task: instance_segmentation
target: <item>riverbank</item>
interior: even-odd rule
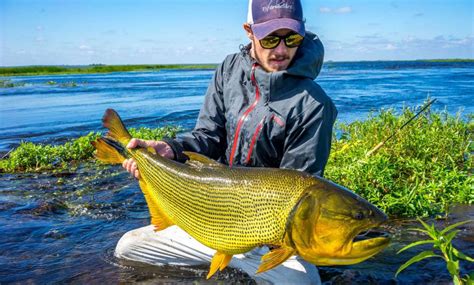
[[[70,74],[88,74],[101,73],[122,72],[145,71],[158,71],[163,69],[180,70],[184,70],[189,69],[193,70],[198,69],[215,69],[218,64],[152,64],[130,65],[116,65],[93,64],[89,65],[70,66],[66,65],[48,65],[0,67],[0,76],[24,76],[37,75]],[[341,64],[347,63],[374,62],[374,63],[383,62],[387,63],[394,62],[404,63],[408,62],[447,63],[470,63],[474,62],[474,59],[423,59],[421,60],[377,61],[359,61],[341,62],[327,61],[327,63],[334,64],[340,63]]]
[[[164,69],[180,70],[193,69],[191,70],[200,69],[214,69],[217,64],[160,64],[154,65],[150,64],[136,65],[114,65],[92,64],[94,65],[80,66],[69,66],[65,65],[59,66],[46,65],[42,66],[28,66],[6,67],[0,67],[0,76],[23,76],[36,75],[69,74],[87,74],[102,73],[121,72],[144,71],[158,71]]]

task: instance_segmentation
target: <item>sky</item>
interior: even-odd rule
[[[245,0],[42,0],[0,0],[0,66],[45,65],[131,64],[212,63],[220,63],[226,55],[239,51],[239,45],[249,43],[241,24],[246,21],[248,4]],[[400,1],[390,0],[302,0],[307,29],[317,34],[325,45],[325,61],[398,60],[452,58],[474,58],[474,0],[404,0]]]

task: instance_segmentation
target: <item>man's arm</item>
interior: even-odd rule
[[[287,133],[287,137],[285,141],[285,150],[280,164],[280,168],[294,169],[307,172],[313,175],[323,176],[325,167],[330,153],[333,126],[337,115],[337,111],[332,101],[328,100],[322,104],[316,102],[313,106],[309,106],[305,111],[297,116],[291,124],[291,128]]]

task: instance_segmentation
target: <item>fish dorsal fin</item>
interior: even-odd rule
[[[184,154],[190,159],[185,162],[190,166],[196,168],[217,168],[226,167],[226,165],[220,163],[210,158],[198,153],[185,151],[182,153]]]
[[[139,178],[139,184],[141,189],[143,193],[150,212],[151,222],[155,227],[155,231],[161,231],[174,224],[165,213],[152,196],[151,190],[146,183],[143,178]]]
[[[256,273],[261,273],[271,269],[279,265],[295,254],[295,250],[293,248],[285,246],[281,246],[283,247],[273,249],[269,252],[266,254],[262,256],[261,260],[262,262],[259,267]]]
[[[214,275],[217,270],[221,271],[227,267],[227,266],[231,260],[233,255],[231,255],[218,251],[217,251],[213,257],[211,261],[209,272],[206,278],[208,279]]]

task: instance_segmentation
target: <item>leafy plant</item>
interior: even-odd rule
[[[391,134],[413,116],[414,111],[406,108],[399,115],[392,110],[384,110],[371,114],[367,120],[337,125],[331,153],[325,172],[326,177],[343,185],[364,197],[391,216],[406,217],[426,217],[449,212],[450,205],[457,203],[474,203],[473,177],[470,173],[473,168],[473,140],[474,126],[472,114],[467,115],[467,120],[459,114],[453,116],[445,112],[431,112],[422,115],[401,131],[373,155],[366,157],[366,153]]]
[[[400,253],[410,248],[421,245],[428,244],[433,244],[433,250],[427,250],[416,255],[401,266],[396,273],[396,276],[402,271],[411,265],[422,260],[433,257],[441,258],[445,261],[448,270],[453,279],[454,284],[471,284],[474,280],[474,272],[464,278],[460,277],[460,260],[471,262],[474,262],[474,259],[464,254],[458,250],[452,245],[452,241],[460,230],[455,230],[456,227],[466,223],[471,222],[471,220],[460,222],[449,226],[442,230],[437,230],[434,226],[434,224],[428,225],[420,219],[418,219],[425,229],[419,228],[412,229],[428,235],[431,239],[414,242],[406,246],[397,252]],[[442,254],[435,253],[434,249],[437,250]]]
[[[94,132],[90,132],[89,134],[59,145],[36,144],[31,142],[23,142],[14,150],[10,153],[8,158],[0,160],[0,172],[6,172],[39,171],[51,169],[66,168],[72,162],[83,161],[92,158],[94,150],[91,142],[98,138],[102,134]],[[128,129],[133,137],[149,140],[158,140],[167,137],[174,137],[182,129],[178,127],[167,126],[160,128],[152,129],[143,127],[136,129],[134,128]]]

